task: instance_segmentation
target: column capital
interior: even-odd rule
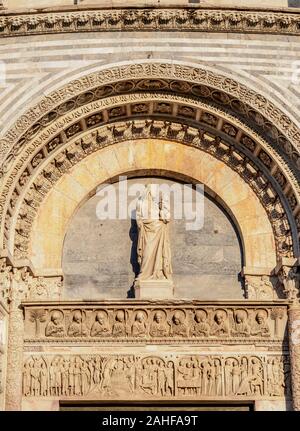
[[[299,288],[300,284],[300,266],[298,258],[282,258],[280,262],[277,265],[274,272],[278,275],[279,280],[283,286],[283,292],[288,300],[291,301],[293,307],[297,307],[300,306]]]

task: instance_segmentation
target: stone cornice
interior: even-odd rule
[[[132,7],[124,8],[94,8],[86,8],[58,9],[28,10],[19,12],[6,10],[1,12],[0,19],[0,37],[20,36],[42,34],[50,34],[77,32],[106,31],[180,31],[254,33],[300,35],[300,14],[299,10],[291,12],[287,9],[266,11],[261,9],[217,8],[182,7],[170,8],[136,8]]]

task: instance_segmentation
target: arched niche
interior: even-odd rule
[[[90,155],[78,163],[54,185],[39,209],[33,225],[30,243],[30,259],[37,270],[45,274],[61,271],[62,255],[65,235],[73,215],[87,197],[91,196],[98,185],[111,179],[128,172],[145,171],[152,174],[159,171],[161,175],[167,172],[190,178],[195,182],[203,183],[228,210],[238,229],[242,241],[245,267],[250,268],[271,271],[276,265],[276,253],[272,228],[266,213],[259,200],[251,189],[236,172],[212,156],[197,149],[166,140],[143,139],[118,143],[102,149]]]

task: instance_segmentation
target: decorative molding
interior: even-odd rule
[[[66,399],[70,398],[99,399],[184,399],[197,397],[197,399],[229,399],[290,398],[290,368],[287,355],[237,354],[228,352],[224,354],[204,354],[176,355],[166,354],[118,355],[94,354],[86,355],[82,354],[72,355],[61,354],[51,355],[33,355],[25,358],[23,372],[23,397],[38,398],[42,397]]]
[[[138,31],[187,31],[210,32],[256,33],[290,35],[300,35],[300,20],[299,13],[292,11],[294,13],[278,11],[269,12],[252,10],[195,8],[187,7],[183,8],[128,8],[120,9],[87,9],[76,11],[55,11],[24,13],[13,13],[9,11],[0,15],[0,31],[1,37],[78,32],[78,33],[87,32]]]
[[[119,344],[128,342],[154,344],[169,343],[232,344],[259,344],[283,342],[285,335],[287,319],[287,309],[285,304],[279,303],[271,305],[249,305],[224,303],[216,305],[209,305],[200,301],[189,302],[185,301],[170,305],[167,301],[154,305],[150,303],[134,303],[119,305],[100,303],[87,305],[80,303],[65,306],[53,303],[35,306],[24,304],[25,314],[25,342],[61,343],[88,342],[115,343]]]
[[[84,106],[89,103],[116,94],[120,95],[134,91],[169,91],[173,93],[185,94],[189,95],[193,94],[195,98],[206,100],[211,97],[213,102],[225,107],[233,112],[238,116],[244,115],[261,130],[277,143],[279,148],[284,151],[292,163],[300,167],[299,152],[300,132],[298,127],[285,114],[262,95],[249,88],[233,79],[217,74],[209,70],[172,63],[142,63],[125,65],[99,71],[73,81],[64,87],[47,95],[35,106],[20,117],[13,126],[0,141],[0,154],[6,162],[2,169],[2,176],[9,171],[11,164],[33,138],[46,127],[65,114],[80,106]]]

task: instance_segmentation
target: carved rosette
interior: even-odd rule
[[[300,304],[294,304],[289,308],[288,315],[289,341],[289,345],[291,368],[291,381],[293,402],[293,406],[295,411],[300,411]]]

